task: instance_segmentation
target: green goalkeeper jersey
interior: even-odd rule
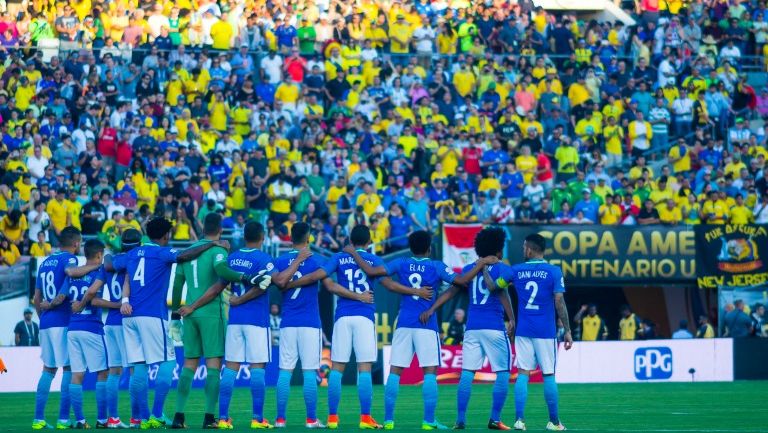
[[[187,285],[185,305],[191,305],[219,280],[224,280],[232,282],[241,280],[243,274],[233,270],[229,267],[227,262],[228,254],[227,250],[217,245],[203,252],[197,259],[177,265],[174,282],[174,299],[180,299],[183,285]],[[224,317],[224,302],[220,294],[207,304],[196,309],[190,316],[195,318],[210,317]],[[201,245],[212,241],[205,239],[196,242],[193,246]]]

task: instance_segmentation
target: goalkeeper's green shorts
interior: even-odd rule
[[[199,318],[185,317],[183,320],[183,336],[184,354],[185,358],[216,358],[224,356],[225,345],[226,323],[225,319],[217,317],[203,317]]]

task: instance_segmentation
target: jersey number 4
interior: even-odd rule
[[[137,268],[132,279],[134,281],[138,281],[141,287],[144,287],[145,283],[145,258],[142,257],[139,261]]]

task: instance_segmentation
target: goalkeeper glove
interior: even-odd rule
[[[181,342],[183,339],[183,328],[182,323],[177,313],[172,313],[171,320],[169,330],[169,334],[172,339],[176,342]]]
[[[250,276],[248,279],[248,283],[252,286],[258,286],[258,288],[262,290],[266,290],[270,285],[272,280],[271,275],[267,275],[265,270],[261,270],[258,274]]]

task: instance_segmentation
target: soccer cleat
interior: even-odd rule
[[[464,422],[456,422],[454,426],[453,425],[453,430],[465,430],[466,428],[466,426]]]
[[[107,422],[107,428],[110,429],[122,429],[129,428],[118,418],[109,418]]]
[[[92,428],[84,419],[83,421],[79,421],[75,424],[73,428],[76,429],[90,429]]]
[[[383,429],[382,425],[376,422],[371,415],[361,415],[359,426],[360,429]]]
[[[561,423],[555,424],[554,423],[550,421],[546,426],[546,430],[551,431],[563,431],[567,430],[565,426]]]
[[[30,427],[34,430],[51,429],[55,428],[49,424],[44,420],[33,420],[32,426]]]
[[[421,427],[422,430],[446,430],[449,428],[448,427],[440,423],[436,420],[434,422],[430,423],[423,421]]]
[[[62,420],[58,421],[56,425],[56,429],[69,429],[73,428],[73,424],[69,420],[65,421],[60,421]]]
[[[158,418],[154,416],[150,416],[150,419],[146,421],[146,422],[149,427],[149,428],[154,429],[165,428],[166,424],[166,420],[162,418]]]
[[[285,428],[286,426],[286,420],[283,418],[277,418],[274,425],[275,428]]]
[[[142,420],[133,418],[131,418],[130,421],[130,427],[128,428],[135,429],[140,429],[142,424]]]
[[[489,430],[511,430],[510,426],[506,426],[503,422],[500,421],[490,420],[488,422],[488,426],[487,426]]]
[[[171,429],[186,429],[187,427],[185,423],[185,415],[182,413],[177,413],[179,412],[175,413],[173,421],[171,425]]]
[[[271,429],[275,427],[271,424],[269,424],[266,420],[262,420],[260,421],[256,419],[251,420],[250,428],[253,429]]]
[[[306,429],[325,429],[326,425],[322,424],[319,420],[315,419],[316,420],[307,419],[305,425]]]
[[[213,414],[207,413],[204,416],[204,420],[202,428],[205,429],[218,429],[218,422],[215,418]]]
[[[384,424],[383,425],[384,430],[393,430],[394,428],[394,421],[389,420],[385,420]]]
[[[338,415],[328,415],[327,422],[327,428],[330,429],[337,429],[338,427],[339,419]]]
[[[107,429],[108,427],[108,425],[106,421],[104,422],[98,421],[98,419],[95,425],[95,429]]]
[[[514,430],[518,430],[523,431],[527,430],[526,427],[525,423],[523,420],[519,419],[517,420],[516,420],[513,426]]]
[[[218,429],[233,429],[232,419],[231,418],[227,418],[225,419],[223,418],[219,420],[218,425]]]

